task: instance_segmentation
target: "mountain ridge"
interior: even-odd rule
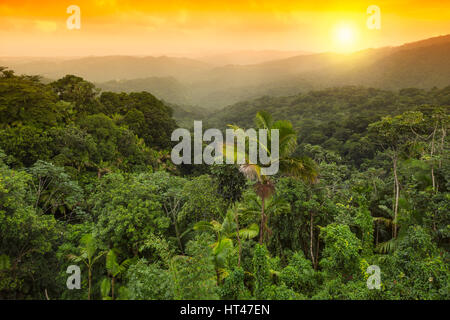
[[[397,46],[366,49],[347,54],[342,54],[330,52],[305,54],[253,64],[239,65],[232,64],[219,66],[190,58],[162,56],[147,56],[143,57],[125,56],[82,57],[77,59],[45,60],[26,62],[19,59],[20,63],[6,65],[18,73],[39,74],[47,78],[57,79],[67,74],[75,74],[95,83],[105,90],[122,91],[149,91],[167,102],[185,105],[195,105],[211,109],[218,109],[242,100],[252,99],[264,95],[280,96],[340,85],[360,85],[388,89],[411,87],[425,88],[444,87],[450,84],[450,58],[450,34],[407,43]],[[5,65],[5,61],[0,59],[0,65]]]

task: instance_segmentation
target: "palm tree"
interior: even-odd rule
[[[267,199],[264,210],[265,214],[267,217],[283,213],[284,212],[290,212],[291,209],[290,204],[281,198],[272,197]],[[244,206],[240,206],[238,210],[239,210],[240,214],[248,216],[255,216],[262,211],[262,199],[258,197],[254,196],[249,199],[248,203]],[[265,220],[263,228],[265,229],[264,234],[266,240],[267,235],[271,235],[272,232],[268,225],[268,219]]]
[[[118,253],[117,255],[118,250],[116,249],[112,249],[110,250],[109,250],[106,256],[106,267],[108,272],[111,276],[111,299],[114,300],[114,296],[115,290],[114,292],[115,282],[116,278],[126,271],[126,270],[133,261],[133,259],[127,259],[125,260],[121,263],[118,262]]]
[[[240,265],[241,257],[241,239],[250,239],[258,235],[258,226],[254,223],[247,228],[239,229],[237,219],[238,214],[237,210],[232,210],[230,209],[227,214],[222,223],[214,220],[210,222],[206,221],[201,221],[195,224],[193,228],[195,230],[210,230],[215,232],[217,241],[212,245],[215,267],[216,265],[217,283],[220,284],[221,273],[225,273],[226,258],[228,254],[233,248],[233,243],[232,238],[236,237],[239,245],[239,250],[238,265]]]
[[[86,265],[88,269],[88,301],[91,297],[92,277],[92,270],[93,264],[97,261],[106,253],[105,251],[101,252],[97,255],[95,255],[98,249],[92,234],[86,234],[81,238],[79,247],[80,253],[79,255],[71,254],[68,255],[68,258],[73,261],[78,262],[82,261]]]
[[[263,143],[258,139],[257,143],[260,148],[264,148],[270,157],[271,155],[271,130],[276,129],[279,133],[279,158],[271,159],[271,163],[278,162],[280,172],[297,178],[300,178],[309,183],[315,183],[318,175],[318,170],[316,165],[313,160],[307,157],[298,158],[290,156],[295,151],[297,144],[297,136],[290,121],[284,120],[273,121],[272,116],[267,112],[261,111],[256,114],[255,121],[257,129],[266,129],[268,133],[267,143]],[[240,165],[239,169],[248,179],[255,180],[254,189],[256,193],[261,199],[261,214],[259,242],[261,245],[264,240],[265,227],[267,223],[267,216],[265,212],[265,205],[266,199],[270,198],[275,191],[275,186],[270,176],[261,173],[262,165],[258,164],[249,163],[249,156],[247,150],[245,152],[245,163]],[[235,131],[240,129],[238,126],[230,125]],[[237,158],[236,151],[233,157]],[[222,153],[226,156],[226,151]]]

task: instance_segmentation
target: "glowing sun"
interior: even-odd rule
[[[339,43],[344,44],[349,44],[353,43],[355,37],[355,33],[353,29],[351,27],[347,26],[342,26],[338,28],[336,32],[336,38]]]
[[[353,51],[356,44],[357,37],[358,39],[357,28],[353,24],[349,23],[340,23],[333,28],[333,38],[335,45],[335,50],[342,52],[348,52]]]

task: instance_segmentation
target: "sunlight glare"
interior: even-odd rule
[[[337,32],[337,37],[339,41],[340,42],[344,44],[352,43],[354,39],[354,34],[353,30],[349,27],[348,26],[344,26],[344,27],[339,28]]]
[[[356,27],[348,23],[342,23],[335,26],[333,34],[333,38],[335,43],[335,47],[337,51],[345,52],[349,52],[355,49],[354,46],[356,45],[357,31]]]

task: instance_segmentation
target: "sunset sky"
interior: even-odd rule
[[[272,1],[262,0],[192,1],[150,0],[140,1],[124,0],[88,0],[52,1],[0,0],[0,56],[72,56],[124,54],[129,55],[197,55],[242,50],[298,50],[315,52],[332,51],[345,52],[367,48],[399,44],[450,33],[450,1],[434,0],[422,1],[304,1],[280,0]],[[66,26],[67,15],[66,10],[69,5],[78,5],[81,10],[81,30],[68,30]],[[369,30],[366,25],[367,15],[366,10],[369,5],[377,5],[381,10],[381,30]]]

